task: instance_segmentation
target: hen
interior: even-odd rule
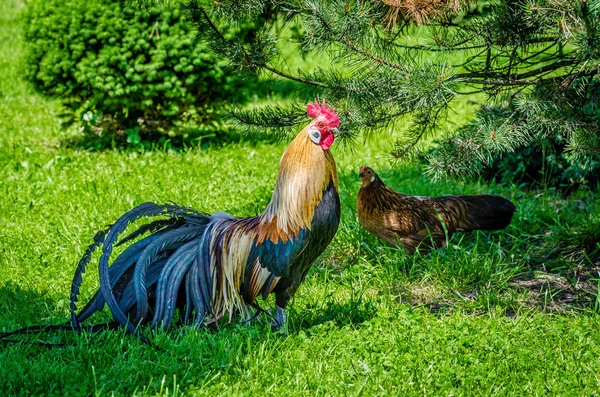
[[[249,319],[258,307],[255,301],[259,295],[265,299],[273,291],[276,303],[274,326],[285,326],[285,309],[314,261],[325,249],[336,233],[340,218],[340,206],[336,165],[329,150],[339,123],[338,115],[323,102],[320,106],[316,101],[307,107],[307,114],[313,119],[288,146],[280,161],[277,179],[270,203],[261,215],[249,218],[236,218],[220,212],[210,215],[175,205],[142,204],[125,214],[112,226],[98,234],[77,267],[71,290],[71,323],[75,328],[107,304],[115,320],[136,334],[138,324],[148,324],[152,327],[167,327],[174,321],[176,309],[180,310],[180,319],[185,324],[202,325],[215,322],[226,315]],[[99,290],[77,315],[76,308],[83,273],[93,251],[102,244],[102,252],[98,265],[100,283]],[[118,242],[119,236],[130,223],[147,216],[157,216],[161,218],[145,224]],[[109,265],[110,255],[115,246],[138,239],[126,249]]]
[[[361,167],[359,175],[363,182],[357,197],[357,212],[360,223],[366,230],[395,247],[403,247],[408,253],[414,253],[417,249],[424,251],[445,246],[449,237],[455,232],[466,232],[476,230],[490,230],[503,229],[508,226],[515,211],[515,206],[508,200],[496,195],[453,195],[438,197],[410,196],[399,193],[386,186],[370,167]]]

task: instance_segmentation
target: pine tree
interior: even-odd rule
[[[496,157],[523,147],[538,146],[551,141],[562,145],[569,157],[585,166],[594,166],[600,159],[600,0],[433,0],[218,0],[203,6],[196,0],[192,0],[186,7],[202,38],[217,52],[227,57],[240,74],[256,75],[262,73],[274,80],[291,80],[307,90],[297,90],[297,103],[235,112],[235,119],[248,126],[269,126],[280,130],[305,121],[301,102],[309,95],[317,94],[335,106],[343,117],[344,138],[352,139],[376,130],[391,131],[409,123],[392,152],[395,157],[404,158],[420,153],[422,139],[433,134],[440,139],[435,149],[423,154],[427,161],[427,172],[434,177],[445,175],[463,176],[477,174]],[[484,94],[486,101],[476,112],[475,119],[452,130],[443,122],[457,97]],[[297,70],[287,67],[279,44],[285,32],[290,32],[299,52],[305,57],[326,56],[321,67],[310,71]],[[223,28],[261,20],[254,33],[243,38],[222,35]]]

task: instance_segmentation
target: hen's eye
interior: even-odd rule
[[[321,134],[319,130],[310,128],[309,133],[310,138],[314,143],[319,144],[321,139]]]

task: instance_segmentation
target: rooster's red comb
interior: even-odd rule
[[[322,115],[327,121],[329,128],[336,128],[339,124],[339,118],[337,113],[331,108],[327,107],[325,99],[320,106],[316,98],[313,104],[308,104],[307,109],[307,114],[312,118],[316,118]]]

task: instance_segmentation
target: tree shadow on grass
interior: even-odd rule
[[[592,309],[598,311],[598,283],[600,272],[600,268],[590,269],[583,269],[579,268],[566,275],[538,271],[531,274],[527,277],[522,277],[511,282],[510,286],[524,293],[526,297],[525,304],[530,307],[546,312],[557,313]]]
[[[54,317],[53,310],[57,304],[57,300],[49,296],[47,292],[43,291],[23,288],[17,284],[10,281],[0,287],[0,306],[2,309],[0,313],[0,332],[6,332],[16,327],[24,326],[28,324],[38,324],[50,317]]]
[[[301,330],[305,330],[322,324],[329,323],[339,328],[349,325],[358,325],[371,319],[377,314],[377,307],[375,302],[361,298],[355,299],[351,299],[343,303],[335,301],[329,300],[319,306],[313,305],[309,305],[294,315],[288,317],[288,327],[290,332],[297,332]]]
[[[504,313],[507,317],[513,317],[520,313],[547,313],[562,314],[576,312],[583,312],[591,310],[599,311],[598,284],[598,277],[591,276],[588,272],[581,273],[573,279],[560,274],[536,271],[520,275],[508,282],[505,286],[488,288],[483,286],[461,289],[441,288],[422,282],[403,283],[390,287],[391,293],[398,297],[399,303],[404,303],[416,309],[423,309],[434,315],[442,316],[458,310],[475,314],[482,314],[492,311]]]

